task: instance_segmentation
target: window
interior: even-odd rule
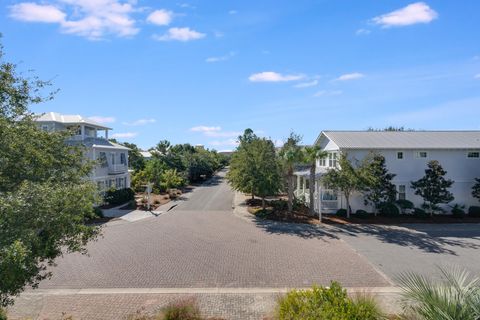
[[[397,159],[404,159],[404,153],[402,151],[398,151],[400,152],[397,152]]]
[[[417,151],[416,154],[416,158],[426,158],[428,157],[428,153],[425,151]]]
[[[319,161],[319,166],[324,167],[326,166],[327,160],[325,157],[324,158],[320,158]]]
[[[120,156],[120,162],[121,164],[126,165],[126,158],[125,153],[121,153]]]
[[[331,190],[324,190],[322,193],[322,201],[337,201],[337,196],[336,192],[335,192]]]
[[[47,125],[42,125],[41,128],[42,130],[48,132],[49,130],[49,126]]]
[[[99,153],[99,157],[98,159],[101,166],[102,167],[107,167],[108,165],[107,157],[105,152],[101,152]]]
[[[480,158],[480,151],[468,151],[467,154],[467,158],[478,158],[476,159]]]
[[[111,164],[114,165],[115,165],[115,154],[113,153],[111,153]]]
[[[328,166],[331,167],[337,167],[337,153],[329,153],[328,156]]]
[[[98,180],[97,185],[99,191],[104,191],[105,187],[105,182],[103,181],[99,181]]]
[[[398,185],[398,200],[405,200],[406,198],[406,186],[404,185]]]

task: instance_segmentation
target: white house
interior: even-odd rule
[[[65,142],[71,144],[83,144],[86,148],[86,157],[99,163],[94,169],[89,177],[92,181],[96,182],[100,190],[104,190],[111,187],[121,189],[130,187],[130,175],[128,171],[128,148],[118,144],[108,141],[108,132],[112,129],[89,119],[84,118],[79,115],[64,115],[57,113],[51,112],[42,115],[36,119],[41,129],[45,131],[57,131],[70,130],[76,133]]]
[[[452,202],[467,206],[480,205],[479,201],[472,197],[471,193],[475,178],[480,178],[480,131],[322,131],[315,143],[328,153],[328,158],[317,161],[316,167],[315,202],[315,210],[321,209],[324,213],[334,213],[340,208],[346,208],[344,196],[322,186],[321,177],[330,168],[338,167],[337,160],[340,153],[345,153],[350,161],[361,160],[371,152],[381,153],[385,158],[387,169],[396,175],[393,181],[397,188],[397,199],[407,199],[419,207],[423,202],[422,198],[415,195],[410,186],[411,181],[417,180],[424,176],[427,163],[432,160],[437,160],[447,172],[446,177],[454,181],[451,191],[456,199]],[[309,191],[308,189],[309,169],[296,171],[297,181],[297,188],[295,192],[297,196],[305,195],[308,204]],[[373,208],[365,207],[362,194],[355,194],[351,199],[351,207],[353,211],[359,209],[370,210]]]

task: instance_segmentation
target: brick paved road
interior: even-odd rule
[[[232,214],[232,201],[233,193],[223,179],[225,173],[221,172],[211,183],[200,187],[187,196],[187,200],[166,214],[134,222],[115,222],[107,225],[104,231],[104,237],[89,245],[89,256],[70,254],[59,260],[52,279],[42,283],[40,288],[169,288],[222,287],[304,287],[316,283],[325,285],[334,279],[349,287],[388,286],[388,282],[361,256],[357,254],[344,242],[333,235],[315,227],[298,228],[280,227],[266,223],[255,224],[238,218]]]

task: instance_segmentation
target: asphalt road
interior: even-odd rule
[[[302,287],[318,284],[327,285],[334,279],[349,287],[375,287],[390,286],[389,282],[373,268],[367,260],[353,250],[342,240],[320,228],[310,226],[292,227],[286,225],[278,227],[274,224],[249,222],[235,216],[232,209],[233,193],[224,179],[224,171],[209,182],[185,195],[185,200],[168,213],[134,222],[115,222],[106,224],[103,237],[88,245],[89,256],[69,254],[58,260],[58,266],[52,269],[53,279],[42,282],[41,288],[57,289],[106,288],[250,288],[262,287],[269,288]]]

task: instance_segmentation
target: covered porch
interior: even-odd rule
[[[330,213],[335,213],[341,206],[341,200],[335,191],[326,188],[322,185],[321,180],[322,176],[326,173],[326,168],[317,168],[315,178],[315,182],[313,186],[310,185],[310,168],[303,168],[293,172],[296,177],[296,186],[294,193],[295,198],[304,200],[306,205],[310,206],[310,188],[314,188],[314,208],[315,212]]]

